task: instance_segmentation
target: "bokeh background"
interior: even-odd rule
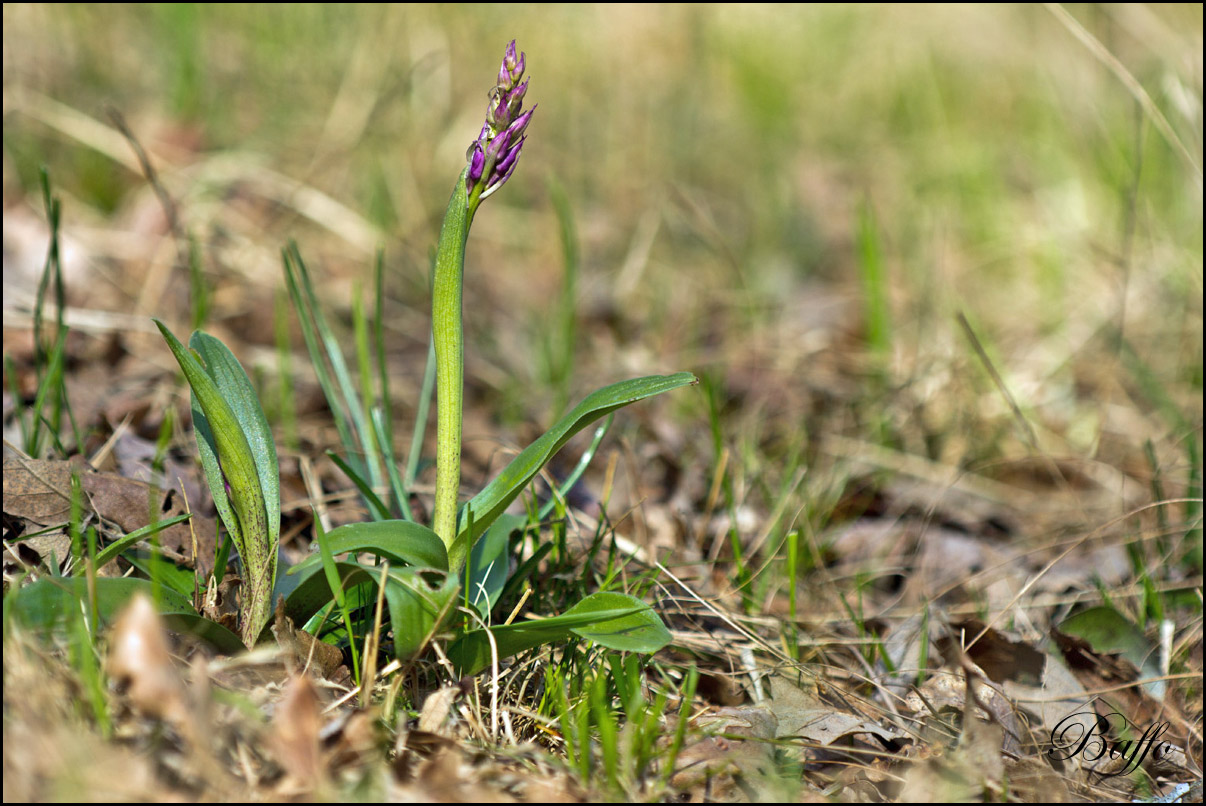
[[[930,640],[944,630],[963,676],[967,635],[1011,631],[1000,658],[1035,646],[1055,659],[1051,638],[1075,605],[1107,603],[1138,638],[1137,669],[1120,670],[1110,643],[1074,689],[1107,694],[1137,724],[1166,724],[1200,770],[1202,698],[1202,5],[389,5],[7,4],[3,8],[3,297],[6,460],[36,397],[39,371],[32,333],[49,238],[39,172],[62,202],[61,240],[68,324],[66,391],[85,443],[45,448],[50,459],[79,452],[130,478],[162,459],[203,514],[185,387],[151,316],[184,337],[197,320],[231,347],[258,385],[281,451],[285,554],[293,561],[311,548],[310,504],[323,497],[334,522],[365,519],[352,486],[323,455],[339,443],[285,294],[280,249],[294,239],[351,358],[355,305],[373,313],[375,256],[384,258],[384,323],[397,453],[408,452],[430,329],[429,265],[447,200],[478,132],[507,42],[525,50],[534,115],[517,172],[476,214],[466,265],[465,494],[476,490],[571,404],[595,388],[628,377],[688,369],[702,382],[623,410],[570,501],[572,518],[546,520],[529,538],[560,546],[534,586],[498,612],[559,613],[599,586],[639,593],[674,629],[674,642],[648,668],[702,671],[699,696],[717,706],[756,700],[757,675],[807,662],[830,693],[880,719],[887,668],[905,691],[936,669]],[[178,796],[162,779],[144,786],[73,721],[46,734],[85,688],[11,659],[6,629],[5,671],[22,670],[5,709],[5,799],[29,799],[98,797],[89,777],[119,777],[119,801]],[[975,785],[969,790],[911,789],[899,799],[1148,799],[1156,790],[1070,790],[1011,765],[1002,788],[979,788],[1000,748],[960,743]],[[778,799],[837,790],[803,755]],[[876,743],[865,778],[888,791],[905,774]],[[448,800],[490,800],[498,775],[473,766],[471,789]],[[1018,702],[1054,704],[1064,682],[1053,677]],[[601,655],[559,646],[552,656],[605,669]],[[516,694],[526,714],[550,707],[524,682]],[[587,443],[584,434],[550,470],[563,478]],[[936,777],[943,752],[904,745]],[[420,518],[432,492],[430,467],[414,489]],[[1128,683],[1165,674],[1163,700]],[[322,496],[300,481],[307,461],[316,467]],[[150,182],[131,137],[157,174]],[[63,736],[46,746],[20,736]],[[36,789],[43,778],[75,788]]]
[[[1045,452],[1136,478],[1192,478],[1202,437],[1202,6],[484,6],[4,5],[5,350],[17,356],[46,246],[38,168],[63,198],[69,302],[94,359],[115,379],[144,366],[170,372],[170,356],[149,329],[152,314],[186,329],[194,293],[162,208],[109,111],[116,108],[145,147],[196,246],[210,294],[208,328],[227,339],[268,390],[281,370],[273,341],[282,285],[279,248],[296,238],[334,311],[346,322],[353,297],[368,298],[374,253],[384,249],[391,364],[402,418],[410,417],[428,332],[427,266],[449,190],[479,127],[502,50],[513,37],[527,54],[530,103],[539,105],[518,172],[477,216],[466,277],[470,443],[486,459],[496,439],[518,445],[586,390],[630,375],[691,369],[705,379],[703,389],[655,401],[630,416],[656,448],[626,442],[668,499],[683,467],[696,482],[679,504],[699,508],[723,450],[755,522],[780,504],[790,476],[805,465],[874,445],[950,468],[976,468]],[[844,479],[814,473],[785,510],[844,492]],[[299,416],[322,416],[293,330]]]

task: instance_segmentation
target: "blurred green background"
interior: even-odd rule
[[[995,417],[991,447],[1010,419],[955,318],[962,310],[1023,407],[1066,452],[1095,454],[1111,433],[1142,441],[1102,403],[1118,392],[1144,411],[1177,413],[1150,427],[1200,434],[1202,343],[1202,5],[1016,6],[484,6],[4,5],[4,187],[6,207],[40,208],[36,170],[44,163],[67,201],[64,231],[106,226],[137,234],[137,205],[150,197],[143,176],[114,157],[124,146],[91,133],[89,119],[111,129],[105,105],[118,107],[150,151],[205,252],[204,271],[218,290],[213,315],[252,343],[272,344],[261,306],[281,286],[277,249],[292,236],[333,284],[331,301],[346,304],[354,277],[366,281],[375,245],[385,247],[395,327],[419,350],[425,342],[426,265],[451,184],[479,127],[504,46],[513,37],[527,54],[530,104],[539,104],[517,174],[477,217],[467,268],[471,383],[499,391],[511,416],[542,416],[564,398],[627,375],[684,369],[717,375],[729,404],[784,434],[805,427],[804,413],[826,412],[825,427],[866,435],[868,428],[899,447],[955,463],[998,450],[955,435]],[[318,190],[351,215],[352,225],[297,213],[297,188],[266,203],[250,177],[270,175]],[[571,210],[581,267],[567,280],[555,204],[558,187]],[[579,324],[567,331],[550,320],[568,282]],[[1168,124],[1164,132],[1109,62],[1139,85]],[[162,316],[173,297],[164,295],[133,306]],[[1075,36],[1079,23],[1103,46],[1099,54]],[[882,406],[902,389],[911,390],[906,406]],[[574,343],[570,361],[557,357],[566,332]]]

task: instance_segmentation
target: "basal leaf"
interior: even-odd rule
[[[332,554],[336,555],[352,552],[369,552],[403,565],[432,568],[444,571],[448,569],[447,555],[443,544],[435,533],[421,524],[402,520],[353,523],[335,528],[325,535]],[[312,555],[289,569],[288,574],[293,575],[307,570],[321,561],[319,555]]]
[[[398,570],[397,574],[392,570],[384,594],[389,607],[394,640],[395,658],[406,662],[419,654],[442,626],[446,618],[456,608],[460,587],[456,575],[433,569],[408,568]]]
[[[543,467],[572,436],[598,419],[628,404],[690,384],[699,382],[692,373],[682,372],[671,375],[642,377],[616,383],[593,392],[545,433],[516,456],[500,474],[467,503],[473,513],[473,523],[471,529],[467,517],[462,513],[458,534],[449,551],[450,568],[461,568],[469,548],[523,490]]]
[[[656,652],[668,644],[672,637],[655,611],[635,597],[617,592],[598,592],[586,597],[568,611],[567,615],[593,615],[594,619],[586,625],[572,628],[576,634],[613,650],[647,653]],[[612,615],[628,607],[635,608],[634,612],[624,615]]]
[[[44,578],[20,589],[5,600],[5,617],[43,634],[55,633],[65,626],[65,620],[73,611],[77,613],[88,596],[87,580],[81,577],[73,578]],[[157,609],[165,618],[170,628],[198,636],[222,652],[233,653],[242,649],[243,645],[239,638],[222,626],[199,616],[193,608],[189,598],[169,588],[159,587]],[[134,578],[102,578],[95,579],[96,601],[96,614],[101,624],[107,624],[119,613],[136,593],[142,592],[154,601],[153,586],[149,580]]]
[[[260,450],[258,459],[252,450],[247,432],[258,442],[258,427],[250,420],[246,430],[226,396],[241,397],[239,383],[227,380],[233,369],[220,356],[216,349],[210,350],[210,358],[215,360],[215,374],[225,379],[221,390],[209,372],[160,321],[155,321],[183,372],[201,408],[205,425],[197,429],[198,442],[210,487],[218,501],[225,493],[217,490],[225,482],[229,484],[234,517],[226,522],[246,569],[242,637],[250,647],[269,618],[276,563],[276,543],[272,535],[279,533],[279,493],[268,493],[274,500],[275,517],[270,519],[258,464],[267,462],[266,451]],[[225,520],[230,514],[230,507],[219,508]],[[205,454],[207,447],[213,451],[207,462]],[[275,465],[275,452],[273,448],[270,461]]]
[[[540,620],[495,626],[485,630],[476,630],[465,633],[449,646],[447,655],[461,675],[474,675],[492,663],[491,635],[497,648],[499,658],[503,659],[542,644],[563,640],[572,633],[613,649],[649,653],[657,651],[670,642],[671,637],[658,616],[648,605],[629,595],[615,592],[600,592],[587,597],[560,616]]]
[[[420,651],[443,624],[447,616],[455,607],[460,585],[454,574],[432,568],[389,568],[385,592],[394,638],[396,658],[407,661]],[[295,624],[305,624],[309,618],[332,600],[333,592],[322,567],[312,567],[286,600],[285,612]],[[364,582],[380,584],[382,569],[348,562],[339,562],[334,564],[344,591]]]
[[[219,392],[229,404],[247,440],[256,468],[265,505],[270,546],[275,546],[279,540],[280,520],[279,463],[271,430],[255,391],[246,373],[230,350],[219,340],[202,331],[195,331],[190,339],[190,347],[200,355],[207,373],[214,381]]]

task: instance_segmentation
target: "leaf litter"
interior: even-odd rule
[[[1109,429],[1093,461],[1049,452],[964,461],[977,441],[995,439],[985,421],[927,436],[926,421],[956,422],[947,408],[965,405],[958,391],[928,399],[917,382],[871,404],[885,419],[918,423],[892,448],[870,441],[871,423],[858,422],[874,379],[850,329],[850,289],[810,281],[748,337],[719,393],[732,441],[767,449],[799,427],[819,436],[809,446],[809,490],[816,501],[832,492],[832,515],[800,543],[815,563],[789,594],[734,581],[733,547],[766,557],[772,509],[762,492],[758,456],[717,475],[699,424],[658,413],[633,415],[646,437],[637,452],[615,452],[615,477],[588,476],[572,526],[592,526],[610,494],[611,534],[634,575],[664,562],[680,581],[659,578],[651,593],[674,638],[657,662],[675,673],[644,672],[642,687],[666,690],[675,708],[681,669],[695,663],[703,673],[673,770],[652,769],[632,792],[694,801],[823,798],[910,802],[1007,798],[1026,801],[1146,798],[1202,777],[1201,618],[1179,615],[1167,640],[1145,608],[1154,587],[1200,594],[1201,577],[1181,572],[1180,556],[1164,542],[1193,490],[1168,477],[1161,497],[1153,493],[1139,435],[1151,434],[1160,470],[1184,461],[1176,440],[1136,403]],[[102,683],[87,679],[86,666],[5,619],[5,800],[381,799],[471,801],[579,801],[615,796],[568,767],[560,727],[536,712],[537,671],[557,658],[537,653],[503,669],[497,708],[490,702],[491,674],[456,681],[439,669],[384,669],[371,681],[373,706],[360,709],[343,655],[276,613],[273,646],[226,657],[168,627],[146,600],[139,597],[109,625],[98,625]],[[72,462],[6,454],[4,470],[5,581],[55,578],[72,555],[68,521],[72,469],[81,474],[86,524],[97,525],[103,543],[189,508],[194,519],[161,533],[158,545],[173,562],[205,573],[215,550],[212,511],[194,469],[138,479],[133,468],[161,424],[167,366],[150,373],[140,331],[115,317],[71,343],[82,423],[112,437],[129,414],[132,429],[92,471],[99,445],[77,446]],[[276,173],[213,159],[200,165],[230,203],[210,214],[222,319],[250,354],[271,342],[264,318],[278,217],[303,184],[269,182]],[[1072,715],[1085,732],[1113,713],[1127,715],[1130,727],[1111,722],[1111,742],[1135,741],[1147,726],[1168,723],[1166,751],[1117,776],[1119,758],[1050,757],[1051,736]],[[311,380],[299,377],[300,453],[319,466],[319,492],[348,517],[353,496],[321,455],[334,442]],[[156,205],[144,197],[125,213],[144,253],[122,259],[94,241],[72,241],[74,273],[114,264],[129,271],[121,283],[136,289],[144,266],[164,263],[149,247]],[[601,365],[648,360],[629,346],[639,320],[623,309],[599,315]],[[16,387],[31,399],[30,349],[18,348],[29,328],[10,328],[6,301],[5,348],[15,359]],[[127,310],[129,299],[102,282],[73,273],[72,288],[99,288],[88,308]],[[425,325],[399,317],[414,344],[396,357],[396,376],[412,383]],[[471,472],[488,479],[500,448],[488,440],[467,441]],[[296,515],[284,549],[297,561],[308,551],[308,515]],[[353,214],[331,241],[356,237],[369,252],[381,238]],[[331,296],[342,300],[352,267],[330,247]],[[161,280],[138,294],[185,317],[183,304]],[[478,397],[496,393],[505,382],[491,365],[469,381]],[[413,703],[392,726],[383,722],[382,702],[410,693]],[[470,410],[466,433],[497,433],[493,420]],[[732,310],[718,304],[716,333],[739,332]],[[5,206],[7,300],[9,225],[35,205]],[[501,343],[524,343],[513,321],[495,321]],[[1134,553],[1167,577],[1138,579]],[[568,539],[585,554],[591,529],[572,528]],[[1080,383],[1108,385],[1093,367],[1079,367]],[[673,706],[662,719],[663,746],[677,727]],[[11,434],[13,406],[5,377],[5,429]],[[108,725],[86,703],[97,696],[106,703]],[[237,577],[224,575],[228,599],[237,599]],[[708,497],[721,476],[732,491]],[[99,572],[130,574],[128,563]]]

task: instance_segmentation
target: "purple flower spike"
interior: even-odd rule
[[[528,84],[527,79],[522,81],[527,55],[517,52],[514,39],[507,47],[497,78],[496,86],[490,91],[485,123],[476,141],[470,146],[467,156],[469,167],[467,178],[467,191],[471,196],[477,191],[483,200],[502,186],[515,169],[525,137],[525,132],[535,107],[523,112],[523,100]]]

